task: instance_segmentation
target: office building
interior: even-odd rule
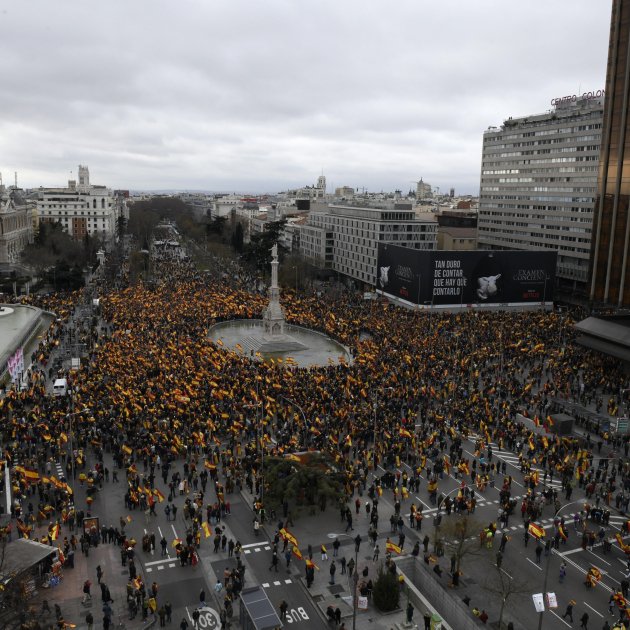
[[[40,224],[44,222],[60,222],[67,234],[80,241],[87,235],[100,237],[108,241],[116,235],[118,217],[128,218],[128,210],[125,196],[114,196],[113,192],[104,186],[90,184],[88,167],[79,165],[78,184],[76,180],[69,180],[67,188],[38,188],[37,208]]]
[[[300,228],[300,253],[315,264],[331,269],[357,281],[360,285],[375,286],[378,249],[379,242],[390,243],[423,250],[436,250],[437,222],[432,215],[417,216],[410,203],[397,203],[388,208],[361,207],[333,205],[311,211],[307,223]]]
[[[484,133],[483,142],[478,225],[478,246],[483,249],[519,249],[523,250],[554,249],[558,251],[557,275],[559,284],[585,290],[588,276],[592,224],[597,182],[597,172],[601,140],[603,109],[603,94],[601,90],[578,97],[553,99],[551,112],[506,120],[500,128],[491,127]]]
[[[630,272],[629,268],[630,232],[629,200],[630,194],[630,4],[627,0],[614,0],[611,23],[606,85],[606,99],[604,119],[602,151],[601,151],[591,265],[590,301],[620,307],[630,307]]]

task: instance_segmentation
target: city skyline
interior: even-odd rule
[[[16,170],[21,187],[61,186],[76,175],[76,164],[89,163],[94,182],[117,188],[272,192],[313,184],[322,171],[327,177],[329,192],[338,186],[407,192],[420,177],[445,193],[453,186],[458,194],[478,194],[483,131],[511,116],[548,111],[554,98],[604,89],[611,3],[534,1],[527,11],[495,0],[441,5],[403,1],[392,7],[374,2],[264,3],[188,3],[184,6],[143,1],[90,6],[71,0],[53,5],[40,1],[0,5],[0,27],[7,55],[0,69],[2,118],[0,127],[3,149],[0,167],[4,182],[11,185]]]

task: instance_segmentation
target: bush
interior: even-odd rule
[[[382,564],[379,568],[377,576],[373,586],[373,600],[376,607],[382,612],[389,612],[398,608],[399,604],[399,588],[397,576],[389,571],[384,571]]]

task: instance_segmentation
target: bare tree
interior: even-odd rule
[[[474,517],[469,515],[459,516],[455,515],[446,519],[442,518],[440,523],[435,528],[435,537],[436,547],[443,546],[445,552],[456,557],[456,571],[459,572],[463,560],[468,556],[475,556],[480,554],[482,550],[479,544],[479,534],[483,529],[482,523]]]
[[[515,579],[510,576],[495,563],[491,563],[494,570],[491,578],[487,580],[483,587],[488,592],[498,597],[500,601],[500,608],[498,626],[498,630],[502,629],[503,614],[506,606],[509,599],[516,595],[526,594],[531,592],[531,587],[524,581]]]

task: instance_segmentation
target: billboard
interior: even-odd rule
[[[552,302],[557,255],[556,251],[481,250],[465,251],[422,251],[396,245],[379,243],[377,278],[377,291],[385,295],[414,305],[433,306],[469,306],[502,305],[515,306],[520,304]]]

